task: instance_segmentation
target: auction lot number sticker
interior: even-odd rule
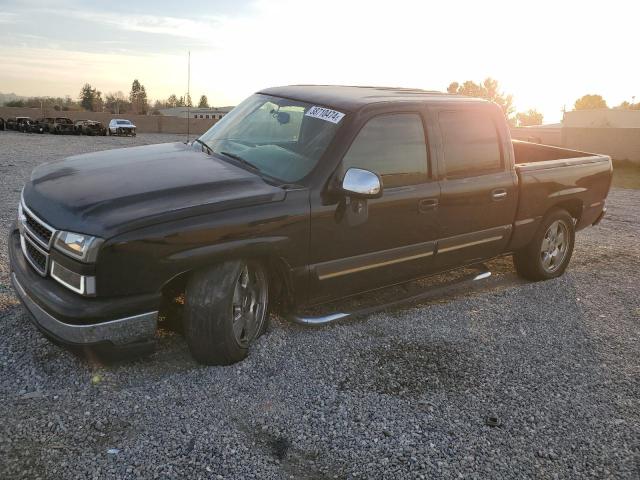
[[[316,118],[330,122],[335,124],[339,123],[345,114],[337,111],[322,107],[314,106],[309,109],[305,115],[311,117]]]

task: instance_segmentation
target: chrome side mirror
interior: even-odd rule
[[[356,168],[349,168],[345,174],[342,183],[342,190],[346,195],[357,198],[378,198],[382,196],[383,190],[383,186],[382,181],[376,173],[364,169]]]

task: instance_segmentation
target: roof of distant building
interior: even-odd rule
[[[203,108],[193,107],[179,106],[181,107],[173,107],[169,108],[159,109],[160,114],[166,116],[183,116],[188,112],[191,114],[226,114],[234,108],[233,106]]]

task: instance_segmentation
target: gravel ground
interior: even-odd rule
[[[472,290],[459,291],[415,305],[317,329],[303,328],[274,319],[268,333],[260,339],[247,360],[231,367],[202,367],[193,362],[180,335],[161,331],[158,351],[148,358],[108,365],[74,355],[46,341],[31,324],[9,287],[5,236],[16,209],[20,189],[34,165],[66,155],[127,145],[177,140],[178,136],[142,134],[134,139],[41,136],[0,132],[0,443],[0,478],[284,478],[307,479],[344,478],[640,478],[640,243],[640,191],[616,189],[609,196],[609,213],[600,226],[579,233],[571,267],[562,278],[538,284],[517,280],[508,261],[491,262],[494,279]],[[499,426],[487,426],[487,417],[497,417]]]

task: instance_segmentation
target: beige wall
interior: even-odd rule
[[[51,109],[47,112],[47,116],[58,116],[71,118],[72,120],[83,119],[88,119],[100,121],[106,124],[113,118],[121,118],[131,120],[136,126],[138,132],[145,133],[186,133],[187,124],[185,118],[162,116],[128,115],[130,114],[116,115],[105,113],[78,111],[58,112]],[[0,117],[5,119],[9,117],[22,116],[28,116],[34,119],[42,117],[40,109],[5,107],[0,107]],[[216,120],[206,119],[195,119],[191,118],[189,121],[190,132],[194,134],[200,134],[207,130],[216,122]]]
[[[600,128],[586,127],[576,128],[563,126],[562,128],[541,128],[531,127],[511,129],[511,136],[515,139],[585,151],[609,155],[615,160],[627,160],[640,164],[640,128]]]
[[[522,127],[513,127],[511,130],[511,134],[514,139],[549,145],[560,146],[562,145],[562,141],[561,128],[556,128]]]
[[[636,163],[640,163],[640,128],[562,128],[562,134],[563,138],[562,145],[566,147],[590,152],[610,155],[615,160],[628,160]]]
[[[580,110],[567,112],[564,114],[563,127],[578,128],[640,128],[640,110],[597,109],[591,110]]]

